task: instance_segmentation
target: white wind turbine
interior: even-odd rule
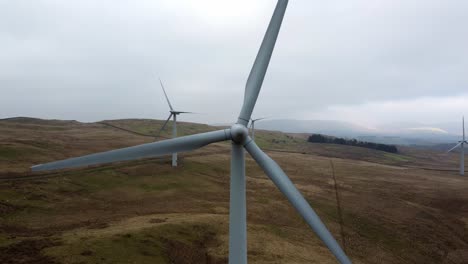
[[[468,143],[465,139],[465,132],[464,121],[464,117],[462,117],[462,140],[452,148],[446,152],[448,153],[460,146],[460,170],[459,172],[461,176],[464,176],[464,145]]]
[[[193,112],[180,111],[174,110],[172,106],[168,97],[161,79],[159,79],[161,87],[163,91],[168,104],[170,109],[170,114],[169,116],[159,131],[157,135],[158,136],[159,136],[166,126],[169,120],[173,117],[173,133],[172,138],[176,138],[177,136],[177,115],[184,113],[191,113]],[[172,166],[175,167],[177,166],[177,153],[172,153]]]
[[[288,0],[278,0],[276,7],[251,71],[246,84],[243,104],[237,122],[227,129],[181,137],[115,150],[33,166],[31,170],[36,171],[80,167],[105,163],[153,157],[197,149],[212,143],[230,140],[232,144],[231,159],[230,204],[229,227],[229,264],[247,264],[247,258],[246,188],[244,148],[248,152],[299,213],[316,234],[330,250],[340,263],[352,263],[349,259],[318,216],[277,163],[261,150],[248,134],[247,126],[250,119],[264,79],[281,25],[288,2]]]
[[[266,117],[262,117],[264,118],[251,119],[251,133],[252,139],[255,139],[255,122],[258,121],[266,119]]]

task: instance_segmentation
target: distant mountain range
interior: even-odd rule
[[[349,122],[330,120],[303,120],[281,119],[273,119],[271,120],[263,120],[256,123],[256,129],[275,130],[290,133],[316,133],[340,137],[351,138],[355,138],[364,141],[389,144],[406,145],[437,145],[447,143],[453,143],[460,140],[461,124],[453,123],[428,124],[418,123],[408,123],[388,124],[373,128],[362,126]]]

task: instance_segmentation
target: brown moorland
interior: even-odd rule
[[[25,118],[0,119],[0,263],[227,263],[228,244],[229,182],[229,143],[214,144],[194,152],[182,153],[179,168],[170,168],[170,157],[155,158],[52,173],[29,173],[29,167],[34,164],[154,141],[154,136],[163,121],[130,119],[105,121],[109,124]],[[307,143],[304,136],[270,131],[257,131],[256,136],[259,145],[278,162],[314,208],[355,263],[468,263],[468,196],[467,192],[468,180],[457,175],[457,154],[449,155],[402,146],[398,155],[356,147]],[[247,156],[248,248],[249,263],[336,263],[333,257],[249,156]],[[182,122],[179,127],[182,135],[214,130],[218,128],[204,125]],[[336,189],[340,199],[342,222],[341,230],[336,198]],[[337,185],[333,178],[331,162],[334,169]],[[169,131],[161,136],[169,136]]]

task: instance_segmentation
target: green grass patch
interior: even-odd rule
[[[167,182],[165,183],[153,183],[155,184],[144,183],[139,185],[140,188],[148,192],[152,192],[156,191],[156,192],[169,190],[174,189],[183,189],[186,185],[180,182]]]
[[[318,199],[310,200],[312,199],[307,199],[308,202],[311,206],[324,221],[329,222],[329,221],[338,222],[338,211],[336,203],[336,201],[331,201],[329,202]]]
[[[77,182],[83,186],[88,192],[93,192],[101,190],[111,189],[120,187],[126,184],[127,176],[121,174],[112,169],[101,169],[103,170],[94,171],[90,173],[86,173],[85,175],[81,176],[74,177],[73,181]]]
[[[302,144],[307,142],[296,137],[290,136],[286,134],[278,132],[262,131],[260,132],[256,132],[255,136],[255,140],[259,147],[263,148],[286,149],[293,149]]]
[[[385,157],[394,161],[403,162],[409,162],[411,160],[410,157],[398,154],[390,153],[384,153],[384,155]]]
[[[281,227],[274,225],[265,225],[266,229],[266,231],[275,235],[281,238],[286,239],[290,237],[290,231],[284,231]]]
[[[406,251],[408,248],[412,248],[411,243],[403,238],[395,235],[395,233],[390,225],[383,225],[378,219],[374,219],[361,215],[357,215],[344,210],[343,215],[344,220],[343,221],[345,226],[351,227],[361,236],[373,243],[381,245],[396,254],[399,254]],[[396,226],[393,228],[398,229],[398,227]]]
[[[0,158],[5,159],[15,159],[20,157],[23,153],[23,151],[17,147],[0,146]]]
[[[123,120],[117,120],[103,121],[113,125],[119,127],[132,131],[143,134],[156,136],[160,130],[163,125],[165,121],[161,120],[137,119],[127,119]],[[215,130],[217,128],[203,124],[180,122],[179,120],[177,123],[177,130],[178,136],[187,135],[206,132]],[[166,137],[172,137],[172,119],[166,126],[160,135]]]
[[[206,263],[208,256],[207,249],[211,246],[216,245],[216,230],[212,225],[204,224],[167,224],[156,227],[144,229],[134,232],[127,232],[119,234],[107,236],[85,238],[71,241],[64,241],[63,245],[56,247],[47,249],[46,254],[52,256],[65,263],[178,263]]]
[[[361,215],[354,214],[342,207],[343,221],[345,228],[351,228],[361,236],[373,243],[379,244],[392,251],[397,254],[399,252],[411,247],[408,243],[408,241],[395,235],[390,226],[384,225],[376,219]],[[336,203],[331,202],[327,203],[314,201],[310,201],[311,206],[315,209],[317,213],[325,223],[332,222],[339,223],[338,214]]]
[[[0,247],[4,247],[9,245],[15,243],[15,239],[13,239],[7,235],[3,233],[0,233]]]
[[[0,146],[0,160],[5,160],[9,161],[18,160],[31,159],[29,158],[34,157],[40,155],[42,152],[38,149],[34,147],[25,146],[19,145],[14,145],[10,146],[8,145]]]

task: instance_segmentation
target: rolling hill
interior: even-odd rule
[[[191,153],[182,153],[179,167],[171,169],[169,156],[52,173],[30,174],[29,165],[80,155],[154,141],[154,136],[163,121],[134,119],[104,121],[107,124],[23,118],[0,120],[0,263],[227,263],[229,184],[229,143],[217,143]],[[467,179],[457,176],[457,154],[444,155],[439,152],[408,147],[400,147],[400,154],[393,154],[357,147],[306,143],[306,135],[259,130],[256,134],[258,144],[279,163],[315,209],[355,263],[466,263],[468,259],[468,206]],[[335,263],[333,257],[249,156],[247,160],[248,246],[250,263]],[[179,127],[182,135],[218,129],[212,126],[182,122]],[[342,216],[343,233],[340,230],[339,209]],[[337,209],[336,190],[342,206]]]

